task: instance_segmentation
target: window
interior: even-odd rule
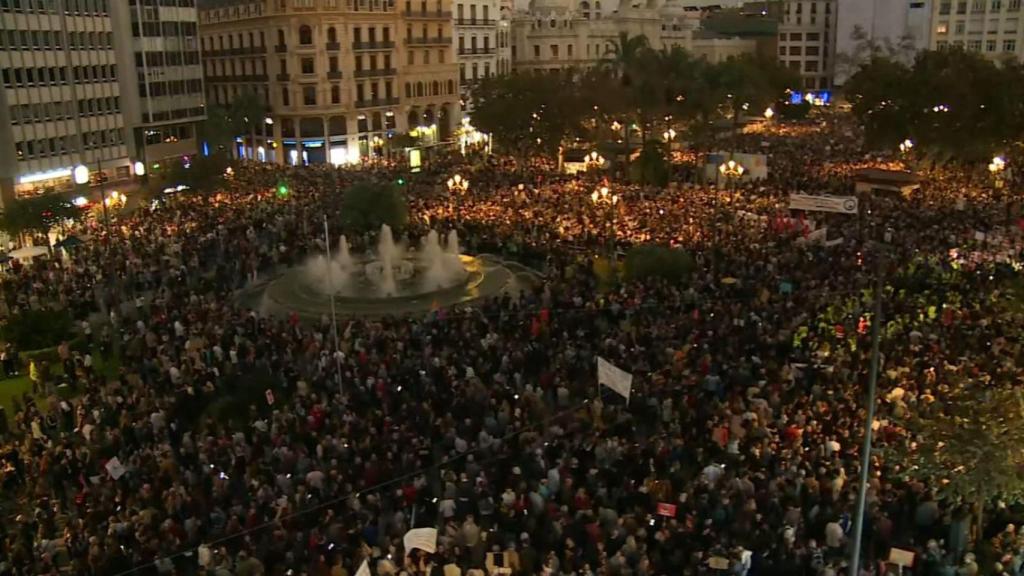
[[[314,58],[301,58],[301,70],[302,74],[314,74]]]
[[[414,51],[409,50],[407,56],[407,60],[409,65],[413,65],[415,64]]]
[[[287,87],[282,87],[282,105],[286,107],[290,105],[290,96],[289,91]]]
[[[285,33],[283,29],[278,29],[277,33],[278,37],[278,46],[285,46],[286,44],[285,37]]]
[[[948,47],[948,41],[944,40],[940,40],[936,42],[936,50],[940,50],[944,49]]]
[[[793,56],[797,56],[801,55],[802,51],[801,47],[799,46],[791,46],[789,49],[789,55]]]
[[[335,56],[331,56],[329,59],[329,72],[338,72],[338,58]]]
[[[818,62],[815,60],[809,60],[805,62],[805,66],[804,71],[807,72],[818,72]]]
[[[962,21],[960,21],[955,23],[954,32],[956,34],[964,34],[965,30],[965,23]]]
[[[1009,40],[1004,40],[1003,45],[1003,52],[1015,52],[1016,48],[1016,39],[1007,39]]]
[[[807,46],[804,51],[805,56],[819,56],[819,46]]]
[[[1016,12],[1020,10],[1021,0],[1009,0],[1007,10]]]
[[[936,33],[939,34],[947,34],[948,30],[948,24],[946,23],[942,23],[937,25],[936,29]]]
[[[969,40],[967,43],[967,49],[971,51],[981,51],[981,40]]]
[[[990,11],[994,12],[998,12],[1001,10],[1002,0],[991,0],[990,7]]]
[[[299,30],[299,43],[302,45],[311,45],[313,41],[312,29],[307,25],[302,25]]]
[[[315,86],[303,86],[303,101],[304,105],[309,106],[316,106],[316,90]]]
[[[983,12],[985,8],[985,0],[973,0],[971,8],[972,12]]]
[[[966,0],[962,0],[957,3],[957,9],[956,14],[961,15],[966,14],[967,8],[967,4]]]
[[[540,46],[538,45],[533,45],[534,58],[536,59],[540,59]]]
[[[550,50],[552,59],[556,59],[556,61],[559,57],[559,47],[557,44],[553,44],[551,45],[550,46]]]
[[[330,43],[337,43],[337,33],[335,27],[329,27],[327,31],[327,41]]]
[[[340,86],[335,84],[331,86],[331,104],[340,104],[340,99],[341,101],[340,95],[341,91],[340,90]]]
[[[986,49],[985,47],[986,52],[994,52],[996,51],[997,43],[995,40],[987,40],[986,43]]]
[[[446,62],[445,50],[444,49],[440,49],[439,51],[438,49],[438,63],[443,64]]]

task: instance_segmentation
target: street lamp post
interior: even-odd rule
[[[449,192],[449,202],[452,203],[453,201],[454,194],[457,193],[461,195],[467,192],[469,188],[469,181],[461,176],[460,174],[455,174],[446,181]],[[449,212],[454,212],[451,208]]]
[[[993,178],[994,197],[997,191],[1003,191],[1005,203],[1005,212],[1007,225],[1009,225],[1011,220],[1011,207],[1009,194],[1005,191],[1003,175],[1006,168],[1006,160],[1001,156],[997,155],[992,160],[987,167]]]
[[[604,206],[608,211],[608,220],[611,228],[609,236],[609,266],[613,268],[616,260],[616,252],[615,254],[617,239],[616,216],[616,208],[620,199],[619,195],[611,193],[607,186],[603,186],[591,193],[591,200],[597,206]]]
[[[746,168],[740,163],[731,159],[721,164],[718,168],[719,173],[726,178],[727,184],[731,181],[738,181],[746,171]]]
[[[588,170],[595,168],[599,168],[603,166],[606,160],[596,151],[592,151],[585,156],[585,162]]]

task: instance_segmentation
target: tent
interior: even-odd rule
[[[12,251],[8,255],[11,259],[30,260],[39,256],[48,254],[50,250],[46,247],[40,246],[28,246]]]

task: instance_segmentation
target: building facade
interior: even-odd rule
[[[1010,56],[1021,57],[1024,53],[1024,29],[1021,25],[1022,15],[1022,0],[933,0],[929,48],[940,49],[950,45],[981,53],[990,58],[997,60]]]
[[[197,126],[205,117],[205,103],[199,45],[197,8],[194,0],[124,0],[110,4],[112,20],[116,27],[115,46],[117,61],[124,64],[119,79],[126,136],[131,156],[152,170],[163,162],[194,154],[198,151],[197,140]]]
[[[864,52],[857,37],[861,35],[884,51],[909,64],[918,50],[927,48],[929,43],[932,0],[838,0],[836,47],[837,55],[853,57]],[[848,64],[836,66],[835,83],[841,85],[860,63],[855,59]]]
[[[256,134],[239,143],[239,153],[246,158],[289,164],[326,163],[345,164],[388,153],[390,139],[397,133],[417,132],[427,143],[449,139],[459,120],[458,67],[453,53],[451,0],[209,0],[200,4],[200,28],[208,101],[226,108],[242,94],[253,93],[263,101],[270,113]]]
[[[832,89],[836,60],[836,35],[838,11],[837,0],[785,0],[778,31],[778,60],[800,75],[805,90],[828,90]]]
[[[73,168],[81,164],[109,173],[112,179],[130,178],[129,148],[122,111],[124,104],[118,77],[120,65],[115,53],[115,27],[111,18],[109,0],[6,0],[0,3],[0,71],[2,78],[0,89],[0,190],[4,202],[21,197],[70,189]]]
[[[606,57],[609,50],[623,32],[631,36],[644,35],[654,49],[669,49],[677,46],[711,61],[720,61],[732,56],[756,51],[756,43],[752,40],[715,34],[700,28],[702,11],[680,0],[671,0],[658,7],[654,3],[610,6],[600,0],[532,0],[529,10],[517,13],[512,25],[512,62],[514,68],[522,70],[555,70],[564,68],[593,66]]]

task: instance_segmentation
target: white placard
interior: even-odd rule
[[[602,358],[598,356],[597,361],[598,383],[608,387],[624,397],[628,401],[630,397],[632,381],[633,375],[624,371]]]
[[[126,473],[126,470],[117,457],[114,457],[106,463],[105,467],[112,479],[117,480]]]
[[[364,559],[362,563],[359,568],[355,574],[355,576],[371,576],[371,574],[368,563],[368,560]]]
[[[437,530],[434,528],[416,528],[408,531],[403,538],[403,542],[406,555],[413,549],[417,548],[432,554],[436,552]]]
[[[789,203],[789,209],[797,210],[840,213],[849,214],[858,214],[858,198],[850,196],[809,195],[801,194],[790,194]]]

